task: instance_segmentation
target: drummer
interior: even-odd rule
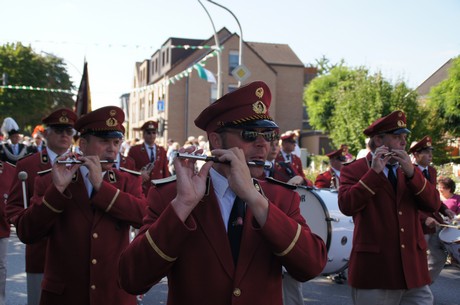
[[[441,215],[443,215],[451,219],[455,218],[455,213],[448,208],[443,202],[437,212],[430,212],[420,211],[420,219],[424,235],[428,245],[428,249],[427,253],[428,257],[428,267],[432,283],[434,282],[441,272],[447,260],[447,253],[443,243],[439,238],[439,232],[441,228],[439,225],[445,223]],[[413,144],[409,150],[412,154],[415,160],[414,164],[421,170],[425,177],[431,184],[436,186],[437,172],[435,168],[430,165],[432,161],[433,153],[432,138],[429,136],[425,136],[419,141]]]

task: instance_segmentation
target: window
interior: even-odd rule
[[[238,51],[234,51],[230,50],[229,53],[229,75],[232,75],[232,71],[239,65],[239,53]]]

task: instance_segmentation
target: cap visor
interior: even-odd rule
[[[397,135],[403,134],[407,134],[411,133],[411,131],[405,128],[400,128],[402,129],[398,129],[391,132],[390,133]]]
[[[258,128],[272,128],[274,129],[279,128],[277,124],[273,121],[269,120],[254,120],[256,121],[251,121],[240,124],[229,126],[227,127],[243,129]]]

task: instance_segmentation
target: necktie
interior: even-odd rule
[[[430,181],[430,177],[427,169],[424,169],[423,172],[424,175],[427,180]]]
[[[394,189],[396,192],[397,186],[397,178],[393,170],[393,166],[388,164],[386,166],[388,169],[388,178]]]
[[[150,162],[154,162],[155,157],[154,154],[154,147],[149,147],[150,149]]]
[[[231,211],[228,223],[228,236],[231,248],[233,258],[235,266],[237,264],[240,247],[242,233],[243,231],[243,223],[245,212],[245,206],[244,201],[237,197],[236,197]]]
[[[291,157],[288,153],[286,156],[287,163],[288,162],[292,161],[291,160]]]

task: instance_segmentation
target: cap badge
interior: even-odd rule
[[[61,123],[68,123],[69,121],[69,117],[68,119],[67,114],[64,110],[61,114],[61,118],[60,116],[59,121]]]
[[[405,127],[406,125],[402,120],[398,120],[397,124],[399,128],[400,127]]]
[[[398,116],[401,117],[402,117],[403,113],[402,112],[398,112]]]
[[[426,145],[427,147],[431,147],[432,146],[431,142],[427,142]]]
[[[262,98],[264,94],[264,89],[262,87],[258,87],[260,88],[256,89],[255,94],[258,98]]]
[[[253,110],[256,114],[265,114],[267,111],[267,109],[264,103],[260,101],[256,101],[252,106]]]

